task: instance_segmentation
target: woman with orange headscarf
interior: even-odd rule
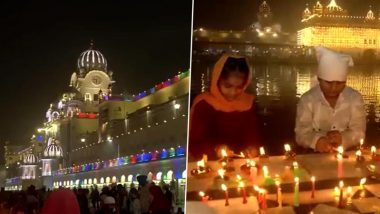
[[[224,146],[235,152],[239,153],[249,148],[258,146],[258,135],[256,121],[256,116],[254,106],[254,96],[245,92],[252,79],[252,73],[245,58],[227,55],[223,55],[215,65],[212,75],[210,91],[201,94],[196,97],[192,106],[190,116],[189,153],[190,159],[194,158],[197,159],[201,158],[203,154],[207,154],[211,159],[215,159],[217,154],[217,148]]]

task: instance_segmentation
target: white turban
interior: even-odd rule
[[[315,48],[318,62],[318,71],[317,76],[321,79],[328,81],[346,81],[347,78],[348,68],[354,65],[353,60],[351,56],[338,53],[323,47],[320,46]]]

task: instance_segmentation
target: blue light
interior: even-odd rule
[[[185,150],[182,146],[178,146],[176,149],[176,156],[184,156],[185,154]]]
[[[137,162],[143,162],[143,154],[137,154]]]
[[[124,165],[124,158],[118,158],[118,162],[117,165],[119,166]]]
[[[161,153],[161,158],[164,159],[168,158],[168,151],[164,149],[163,149]]]
[[[36,141],[43,142],[44,141],[44,137],[42,135],[38,135],[36,139],[38,140]]]
[[[152,154],[150,153],[143,153],[143,161],[146,162],[150,161],[152,157]]]

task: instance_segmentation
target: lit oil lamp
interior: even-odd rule
[[[343,146],[338,146],[336,152],[337,150],[336,158],[338,159],[339,158],[343,158],[341,159],[345,158],[348,158],[348,155],[344,154],[344,150]]]
[[[204,204],[205,203],[208,201],[209,197],[210,196],[208,196],[202,191],[200,191],[199,194],[200,198],[201,196],[201,200]]]
[[[260,156],[258,157],[263,158],[268,158],[268,155],[266,155],[264,147],[260,147],[259,150],[259,152]]]
[[[211,171],[211,168],[207,167],[206,165],[207,155],[205,160],[205,156],[202,160],[198,161],[197,162],[197,169],[195,169],[191,170],[191,175],[196,176],[204,175]]]
[[[285,154],[285,159],[287,160],[291,159],[289,160],[294,160],[294,159],[296,155],[291,149],[290,145],[288,144],[284,144]]]
[[[356,161],[359,162],[364,162],[365,160],[364,156],[362,155],[362,151],[361,150],[357,150],[355,154],[356,154]]]
[[[375,146],[371,146],[371,156],[373,161],[380,161],[380,156],[378,153],[377,155],[377,150]]]

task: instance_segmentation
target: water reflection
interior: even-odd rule
[[[257,95],[257,111],[260,118],[261,130],[265,143],[271,153],[278,154],[282,154],[283,150],[283,143],[288,142],[294,144],[294,130],[296,110],[297,103],[301,95],[315,85],[317,82],[315,75],[316,66],[304,66],[298,65],[294,66],[288,65],[254,65],[252,69],[254,76],[253,83],[249,89],[253,93]],[[380,146],[379,140],[380,135],[379,125],[380,121],[380,68],[354,67],[350,72],[348,79],[347,84],[362,93],[364,99],[367,116],[367,130],[366,143]],[[193,64],[192,77],[194,80],[192,82],[192,98],[196,94],[200,92],[200,88],[207,89],[210,72],[212,69],[212,63],[207,63],[197,62]],[[195,79],[202,76],[202,81]]]

